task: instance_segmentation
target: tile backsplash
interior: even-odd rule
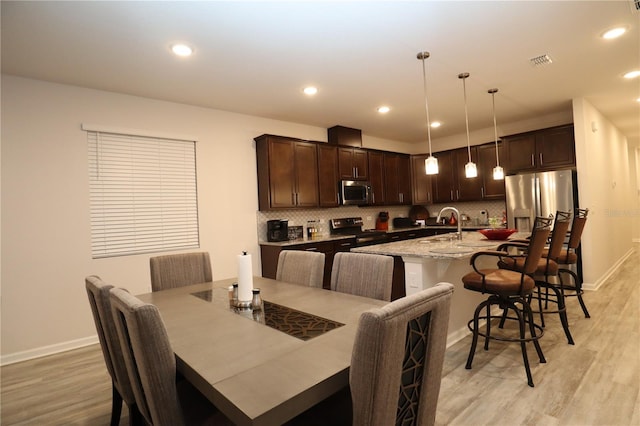
[[[382,206],[370,207],[342,206],[337,208],[315,209],[303,209],[271,211],[257,211],[257,229],[259,242],[266,241],[267,228],[265,223],[269,220],[289,220],[289,226],[303,226],[305,236],[308,221],[316,220],[319,225],[319,232],[321,236],[329,235],[329,220],[334,218],[355,217],[363,217],[363,229],[374,229],[379,212],[384,211],[389,213],[389,224],[391,228],[393,218],[400,217],[408,217],[411,206]],[[485,201],[481,202],[462,202],[447,204],[435,204],[426,206],[430,217],[436,217],[441,208],[448,205],[456,207],[462,214],[467,214],[472,220],[476,218],[480,219],[480,210],[486,210],[489,217],[502,217],[503,212],[506,208],[504,201]]]

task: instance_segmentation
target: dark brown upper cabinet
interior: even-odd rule
[[[453,150],[454,171],[455,177],[453,189],[454,201],[475,201],[482,200],[482,172],[479,166],[476,145],[469,148],[461,148]],[[465,174],[465,166],[469,161],[469,152],[471,156],[471,161],[476,164],[478,175],[473,178],[467,178]]]
[[[412,201],[411,176],[411,167],[410,156],[403,154],[384,152],[385,192],[385,203],[396,205],[411,205]]]
[[[338,173],[338,150],[337,146],[321,143],[317,144],[318,156],[318,180],[319,202],[320,207],[335,207],[339,206],[338,187],[339,178]]]
[[[257,160],[259,208],[261,210],[301,208],[311,208],[319,206],[318,182],[318,164],[317,143],[291,138],[269,135],[263,135],[255,139]]]
[[[477,146],[479,174],[479,176],[482,180],[482,200],[503,199],[505,198],[505,188],[504,179],[500,180],[493,180],[493,169],[497,164],[495,143],[486,144]],[[501,165],[504,169],[504,152],[502,143],[498,142],[498,153],[501,163]]]
[[[364,149],[339,146],[338,149],[338,159],[340,179],[349,180],[369,180],[368,165],[368,152]]]
[[[368,167],[369,181],[371,184],[371,205],[381,205],[386,203],[386,194],[384,189],[385,185],[384,155],[382,152],[374,151],[368,151]]]
[[[414,205],[425,205],[433,203],[432,180],[432,175],[426,175],[425,161],[429,155],[427,154],[411,155],[412,199]]]
[[[514,174],[520,172],[530,172],[575,167],[575,142],[573,125],[566,125],[513,135],[502,138],[505,145],[505,171],[509,174]]]

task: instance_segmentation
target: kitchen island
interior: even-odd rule
[[[410,295],[441,282],[449,282],[455,286],[452,302],[448,333],[448,346],[464,337],[468,333],[467,324],[468,320],[472,318],[475,307],[487,297],[478,293],[465,290],[461,280],[464,275],[472,270],[470,259],[473,253],[479,251],[496,249],[503,241],[493,241],[485,239],[479,232],[462,232],[462,240],[454,239],[453,234],[449,234],[362,247],[352,248],[353,252],[387,255],[401,257],[404,263],[405,271],[405,287],[406,295]],[[496,268],[496,257],[482,257],[477,260],[477,265],[482,268]],[[520,239],[529,235],[516,233],[509,239]]]

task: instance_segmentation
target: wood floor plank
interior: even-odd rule
[[[539,364],[533,348],[528,348],[535,388],[527,386],[519,345],[492,341],[490,351],[484,351],[480,343],[471,370],[464,369],[471,341],[469,336],[446,350],[436,425],[510,425],[571,426],[605,425],[618,426],[640,425],[640,246],[634,243],[634,253],[598,291],[585,293],[584,299],[593,318],[585,319],[576,297],[568,300],[568,319],[576,345],[568,345],[556,314],[544,316],[547,326],[541,344],[548,362]],[[4,425],[109,425],[111,405],[111,385],[98,344],[34,360],[5,366],[0,369],[1,380],[0,423]],[[120,425],[128,425],[128,410],[124,406]]]

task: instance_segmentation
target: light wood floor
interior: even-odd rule
[[[447,350],[436,421],[437,425],[640,425],[640,244],[635,244],[635,252],[598,292],[586,292],[585,299],[592,319],[585,319],[575,298],[570,298],[568,306],[570,326],[576,345],[568,345],[557,318],[546,316],[547,328],[541,342],[547,360],[547,364],[538,364],[533,348],[529,350],[535,388],[527,386],[519,345],[494,342],[487,353],[479,346],[471,371],[464,368],[471,338],[465,338]],[[88,347],[1,368],[1,425],[109,425],[111,386],[98,345]],[[120,425],[129,423],[125,405]]]

